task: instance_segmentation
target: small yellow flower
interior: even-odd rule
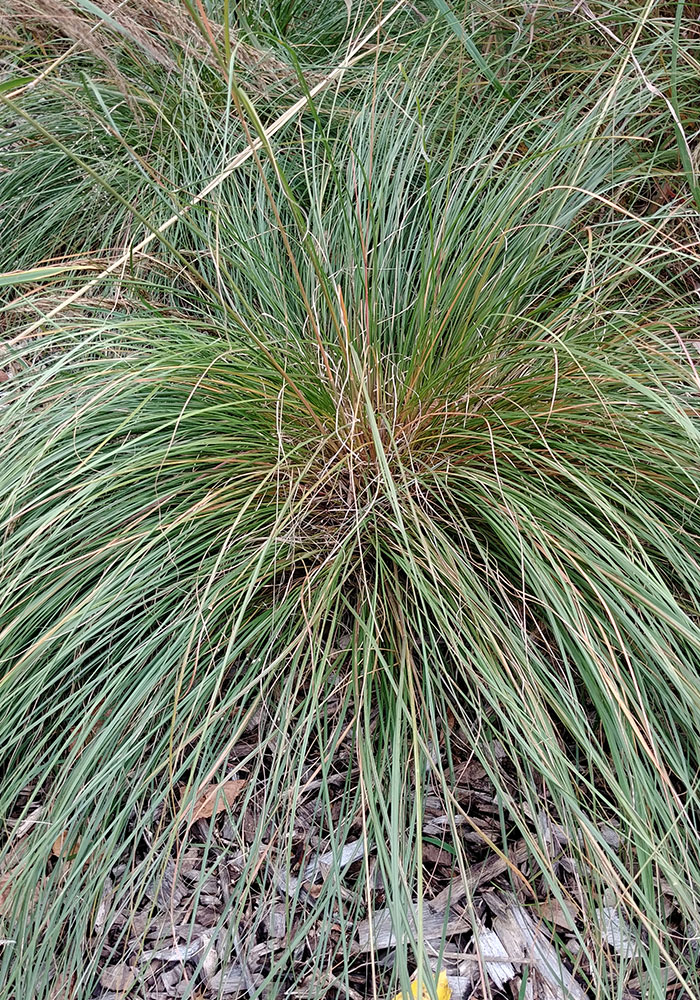
[[[446,973],[443,969],[439,974],[437,982],[437,1000],[450,1000],[452,995],[452,991],[449,985]],[[413,981],[411,985],[411,990],[413,998],[417,998],[418,985],[417,981]],[[430,995],[424,983],[423,985],[422,992],[422,1000],[429,1000]],[[404,1000],[403,993],[399,993],[393,1000]]]

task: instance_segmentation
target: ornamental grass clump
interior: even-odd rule
[[[411,908],[432,894],[423,861],[425,802],[439,797],[455,873],[468,877],[475,834],[485,857],[500,857],[513,890],[536,912],[544,899],[575,906],[577,917],[559,945],[563,962],[591,996],[614,996],[633,973],[645,996],[663,997],[671,979],[686,996],[699,996],[692,945],[700,870],[697,803],[700,642],[699,387],[689,271],[699,263],[689,207],[653,203],[666,120],[637,76],[601,61],[584,87],[512,77],[505,92],[488,87],[448,34],[421,22],[401,51],[377,61],[371,87],[321,94],[281,139],[268,142],[250,100],[232,85],[227,136],[215,108],[195,107],[182,128],[168,169],[207,182],[234,142],[262,136],[262,149],[168,232],[168,239],[84,304],[75,303],[25,338],[22,327],[61,300],[29,295],[6,309],[12,377],[1,386],[0,803],[14,830],[3,850],[1,977],[10,996],[91,996],[106,961],[137,964],[152,949],[141,914],[174,913],[174,886],[199,829],[203,790],[236,791],[223,810],[229,854],[222,853],[212,825],[199,848],[201,885],[231,861],[221,919],[190,965],[184,995],[195,996],[212,953],[223,969],[249,952],[281,899],[290,933],[242,988],[259,997],[301,988],[308,995],[393,995],[416,969],[436,964]],[[492,790],[495,836],[474,820],[456,795],[455,760],[477,761]],[[358,924],[386,906],[399,943],[392,968],[357,949]],[[312,830],[311,849],[334,858],[335,875],[305,888],[295,847]],[[635,941],[634,962],[614,950],[599,918],[611,902]],[[111,233],[124,224],[125,202],[105,187]],[[184,917],[195,929],[200,901]]]

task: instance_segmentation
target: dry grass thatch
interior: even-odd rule
[[[55,46],[64,42],[73,45],[101,61],[123,90],[127,87],[117,63],[116,48],[120,41],[128,41],[131,55],[138,51],[151,61],[171,71],[178,70],[177,52],[196,55],[214,68],[227,73],[220,59],[219,46],[223,36],[223,27],[206,18],[199,24],[178,0],[100,0],[101,17],[86,12],[69,0],[6,0],[0,9],[0,37],[19,45],[27,35],[44,46]],[[293,69],[269,50],[259,49],[236,40],[236,64],[246,71],[253,70],[258,85],[252,89],[260,91],[295,76]]]

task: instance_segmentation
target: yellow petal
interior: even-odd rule
[[[452,995],[452,991],[449,985],[446,972],[443,969],[439,974],[437,982],[437,1000],[450,1000]],[[417,999],[418,984],[416,980],[411,983],[411,992],[413,997]],[[422,993],[422,1000],[429,1000],[430,995],[424,983]],[[403,993],[399,993],[393,1000],[404,1000]]]

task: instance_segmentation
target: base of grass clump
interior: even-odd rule
[[[689,249],[675,238],[688,213],[640,200],[668,160],[644,87],[602,62],[580,93],[566,81],[545,94],[500,66],[509,89],[484,107],[472,99],[484,81],[461,64],[458,37],[421,21],[397,62],[379,60],[370,93],[338,92],[300,118],[297,137],[275,151],[268,143],[210,199],[183,215],[164,244],[117,285],[125,305],[108,313],[92,301],[24,327],[30,295],[7,308],[11,369],[1,402],[0,803],[8,836],[0,854],[0,973],[8,997],[177,996],[393,996],[416,975],[433,992],[443,969],[454,995],[699,996],[694,946],[699,868],[697,795],[700,653],[697,376],[690,301],[678,287]],[[221,121],[205,106],[182,137],[189,177],[208,178]],[[245,95],[234,89],[239,113],[260,126]],[[123,226],[124,199],[115,199],[109,223]],[[106,278],[94,293],[115,294]]]

